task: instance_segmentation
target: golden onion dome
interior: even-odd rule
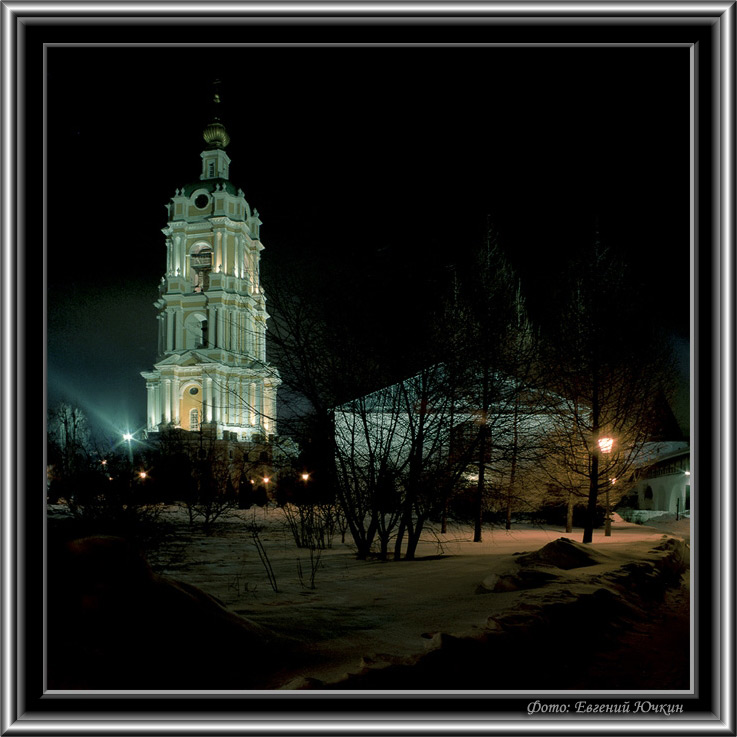
[[[209,148],[221,149],[226,147],[230,142],[230,138],[224,126],[217,120],[215,120],[206,126],[203,132],[203,138],[208,145]]]

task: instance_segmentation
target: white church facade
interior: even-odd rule
[[[199,179],[177,190],[167,207],[169,221],[163,230],[166,246],[166,264],[155,306],[158,310],[158,359],[151,371],[142,372],[147,389],[147,432],[154,433],[175,427],[191,431],[207,430],[218,439],[261,442],[276,434],[276,399],[280,378],[277,370],[266,362],[266,299],[258,279],[261,251],[259,211],[252,210],[241,189],[234,187],[229,178],[230,159],[225,151],[230,139],[217,114],[202,134],[208,147],[201,153],[202,167]]]

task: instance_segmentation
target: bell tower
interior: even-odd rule
[[[259,213],[247,203],[243,191],[232,184],[229,178],[230,159],[225,150],[231,139],[220,119],[220,97],[215,93],[210,121],[202,133],[207,147],[201,154],[202,168],[199,179],[176,190],[167,208],[165,273],[159,285],[158,312],[158,358],[152,371],[142,372],[147,384],[147,432],[158,432],[168,428],[208,432],[218,439],[261,442],[276,434],[276,395],[280,380],[278,371],[266,362],[266,298],[260,285],[259,268],[261,250]]]

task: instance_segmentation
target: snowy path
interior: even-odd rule
[[[313,590],[301,585],[296,562],[300,561],[304,582],[309,578],[309,551],[297,549],[282,525],[276,509],[260,513],[267,528],[261,534],[280,592],[272,592],[263,566],[239,519],[231,519],[212,537],[194,535],[184,552],[185,559],[164,573],[197,586],[223,600],[229,608],[254,622],[299,641],[302,661],[296,670],[291,664],[278,678],[288,681],[291,674],[331,683],[370,664],[399,662],[402,658],[420,655],[437,646],[437,632],[467,638],[486,631],[489,618],[521,603],[555,602],[563,589],[567,595],[591,592],[601,584],[586,581],[643,556],[663,538],[664,530],[617,522],[609,539],[596,532],[592,548],[603,555],[600,564],[586,570],[583,580],[579,572],[559,572],[561,585],[530,591],[478,595],[478,586],[499,564],[515,553],[535,550],[560,537],[580,540],[580,529],[567,536],[562,529],[514,528],[511,532],[486,530],[483,543],[473,543],[467,529],[457,528],[442,536],[428,534],[417,552],[421,560],[406,562],[357,561],[349,547],[341,544],[322,552]],[[677,531],[688,538],[687,520]]]

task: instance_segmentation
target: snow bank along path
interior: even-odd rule
[[[679,612],[678,627],[688,620],[688,596],[677,587],[688,564],[688,521],[679,523],[676,535],[664,535],[663,530],[617,522],[609,539],[596,532],[593,545],[583,546],[561,530],[517,526],[511,531],[485,530],[483,543],[473,543],[468,527],[452,526],[444,536],[427,531],[418,551],[419,561],[357,561],[351,548],[336,537],[332,548],[311,557],[310,551],[296,548],[278,509],[239,512],[218,525],[211,536],[187,525],[180,509],[167,511],[177,534],[147,563],[133,559],[122,541],[99,539],[71,542],[50,562],[49,671],[51,688],[85,689],[372,690],[468,690],[594,689],[617,681],[615,670],[630,690],[640,686],[642,653],[649,648],[653,662],[671,663],[657,644],[663,611]],[[662,688],[688,687],[688,632],[667,624],[670,651],[687,649],[679,668],[661,667]],[[277,592],[273,589],[250,532],[257,525]],[[312,564],[316,562],[314,588],[310,587]]]
[[[293,642],[287,653],[264,669],[264,688],[390,689],[485,690],[563,687],[564,672],[594,648],[606,647],[611,638],[650,618],[650,609],[658,609],[669,586],[676,586],[688,565],[689,520],[668,524],[679,532],[669,540],[662,530],[616,521],[611,538],[596,532],[593,545],[583,546],[560,528],[517,527],[510,531],[485,530],[483,543],[473,543],[468,527],[452,526],[444,536],[427,531],[418,551],[419,560],[406,562],[356,561],[350,548],[336,540],[334,547],[321,553],[313,590],[304,585],[310,569],[309,551],[297,549],[282,525],[278,509],[241,512],[244,521],[259,522],[264,528],[261,534],[279,590],[272,592],[261,561],[236,520],[230,520],[220,536],[192,540],[186,557],[168,573],[219,597],[234,612]],[[540,664],[554,656],[560,658],[551,673]],[[477,659],[483,649],[489,662],[481,668]],[[622,653],[622,660],[635,654]]]

